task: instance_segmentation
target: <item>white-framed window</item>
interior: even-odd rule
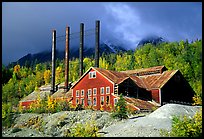
[[[97,93],[97,88],[93,88],[93,95],[96,95]]]
[[[92,92],[92,90],[90,89],[88,89],[88,96],[91,96]]]
[[[81,96],[84,96],[84,90],[81,90]]]
[[[96,106],[97,100],[95,96],[93,99],[93,105]]]
[[[93,72],[89,72],[89,79],[94,78],[96,78],[96,71],[91,71]]]
[[[79,104],[79,98],[76,98],[76,104]]]
[[[88,104],[89,106],[92,105],[91,98],[88,98]]]
[[[106,96],[106,104],[109,104],[110,102],[110,96]]]
[[[101,96],[101,105],[104,105],[104,96]]]
[[[104,94],[104,87],[101,87],[100,89],[100,93],[103,94]]]
[[[110,87],[106,87],[106,94],[110,94]]]
[[[81,98],[81,103],[83,107],[84,104],[84,100],[85,99]]]
[[[76,90],[76,97],[79,97],[79,90]]]
[[[118,99],[116,98],[114,98],[114,104],[115,106],[118,101]]]

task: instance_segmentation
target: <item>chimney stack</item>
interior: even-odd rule
[[[67,26],[66,29],[66,37],[65,52],[65,91],[66,93],[69,89],[69,45],[70,39],[69,41],[70,37],[70,27]]]
[[[80,78],[83,74],[83,54],[84,40],[84,25],[82,22],[80,25],[80,41],[79,56],[79,61],[80,65],[79,70],[80,68],[79,74]]]
[[[99,42],[100,36],[100,22],[98,19],[96,22],[95,37],[95,42],[96,40],[95,45],[95,67],[99,67],[99,44],[100,40]]]
[[[56,30],[53,30],[52,33],[52,73],[51,86],[51,90],[50,91],[52,95],[55,91],[55,69],[56,55]]]

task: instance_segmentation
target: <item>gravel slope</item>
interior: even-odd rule
[[[171,129],[171,124],[172,126],[171,120],[173,115],[178,116],[187,115],[191,117],[199,110],[200,106],[190,106],[175,104],[167,104],[159,108],[152,113],[144,117],[129,119],[119,122],[101,130],[101,132],[106,133],[102,136],[109,137],[160,137],[160,129],[165,129],[170,131]]]
[[[110,137],[160,137],[160,129],[164,129],[171,130],[171,120],[173,115],[187,115],[191,117],[198,111],[201,106],[190,106],[175,104],[166,104],[153,112],[143,117],[133,117],[126,120],[119,121],[111,118],[110,113],[106,112],[94,111],[90,110],[74,111],[62,111],[57,113],[51,114],[36,114],[28,113],[17,115],[17,118],[15,120],[15,124],[13,128],[6,129],[6,130],[2,129],[2,136],[5,137],[63,137],[65,132],[70,128],[74,127],[78,123],[84,123],[88,121],[92,118],[95,120],[99,129],[99,133],[101,133],[101,136]],[[21,130],[13,132],[15,127],[21,128],[19,129]]]

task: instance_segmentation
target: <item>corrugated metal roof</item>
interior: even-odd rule
[[[161,73],[165,70],[166,70],[168,69],[164,66],[154,66],[156,67],[145,68],[132,70],[120,71],[122,72],[130,75],[137,74],[142,75],[142,73],[144,73],[148,74],[149,72],[149,74],[153,73],[151,74],[157,73]]]
[[[122,83],[125,79],[130,78],[140,87],[148,90],[161,88],[178,70],[164,71],[162,70],[166,70],[165,66],[156,66],[158,67],[145,68],[147,69],[132,70],[119,72],[108,70],[103,69],[99,68],[95,68],[96,70],[102,74],[115,83],[118,84]],[[147,75],[139,76],[134,75],[133,73],[139,72],[150,71],[154,71],[156,70],[160,70],[163,72],[161,73],[151,74]]]
[[[163,86],[167,81],[168,83],[169,78],[170,80],[171,78],[178,70],[172,70],[170,71],[165,71],[161,74],[155,74],[140,76],[130,76],[132,80],[134,80],[137,85],[142,88],[144,88],[148,90],[154,89],[158,89],[162,87],[163,87]]]
[[[102,74],[115,83],[118,84],[125,80],[127,77],[128,79],[128,75],[124,73],[115,71],[107,70],[99,68],[93,68],[95,69]]]
[[[136,106],[137,107],[141,110],[141,109],[148,110],[154,110],[152,109],[156,106],[152,104],[147,101],[145,101],[143,100],[130,97],[125,97],[124,95],[124,98],[127,102]]]

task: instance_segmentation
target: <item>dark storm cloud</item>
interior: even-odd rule
[[[95,20],[101,20],[101,40],[107,42],[111,40],[115,42],[126,44],[129,48],[135,48],[136,44],[144,37],[150,34],[155,34],[163,37],[170,41],[177,41],[183,39],[196,40],[194,39],[202,37],[202,13],[201,11],[202,3],[140,3],[136,2],[130,3],[109,3],[89,2],[81,3],[83,2],[51,3],[22,3],[19,2],[15,3],[2,3],[2,56],[4,64],[10,62],[15,61],[28,53],[34,53],[51,49],[51,31],[53,28],[57,30],[57,36],[65,34],[65,28],[68,24],[71,28],[71,33],[75,32],[79,32],[80,23],[83,22],[85,26],[85,29],[95,28]],[[90,46],[94,44],[94,35],[89,37],[85,38],[85,44]],[[58,44],[57,49],[64,49],[64,42]],[[71,42],[79,43],[77,39],[76,39]]]
[[[111,16],[107,17],[112,22],[108,25],[111,29],[114,25],[113,31],[117,34],[118,38],[122,38],[128,42],[130,47],[135,47],[139,40],[148,35],[152,35],[152,34],[156,35],[161,36],[170,41],[176,41],[188,39],[190,40],[194,40],[202,37],[202,11],[201,13],[202,7],[201,3],[171,3],[173,2],[167,3],[168,2],[159,3],[155,2],[151,3],[146,3],[137,2],[133,3],[109,3],[104,5],[106,12]]]

